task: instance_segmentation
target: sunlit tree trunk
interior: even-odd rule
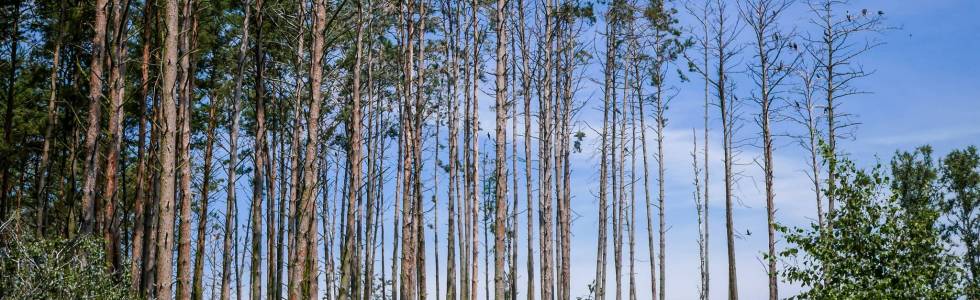
[[[172,298],[172,284],[170,279],[172,274],[172,259],[175,189],[175,162],[177,123],[177,114],[176,99],[178,90],[176,84],[178,63],[177,58],[179,30],[178,21],[178,0],[170,0],[165,3],[165,37],[163,45],[163,54],[162,101],[160,105],[161,115],[161,130],[159,138],[159,161],[160,165],[158,198],[159,212],[156,264],[156,298],[163,300],[168,300]]]

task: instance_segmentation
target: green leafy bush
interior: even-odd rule
[[[136,299],[129,291],[127,273],[114,273],[108,270],[101,241],[95,238],[87,237],[71,239],[55,238],[40,238],[30,235],[4,230],[0,235],[0,264],[3,276],[0,276],[0,298],[7,299]]]

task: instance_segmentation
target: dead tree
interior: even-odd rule
[[[756,119],[761,131],[763,155],[763,168],[766,199],[767,219],[768,251],[766,255],[769,293],[769,300],[778,300],[778,283],[776,262],[775,211],[774,203],[775,193],[773,186],[774,177],[773,154],[773,137],[772,128],[773,114],[777,114],[784,91],[785,79],[790,78],[800,55],[793,56],[789,51],[793,35],[780,31],[779,24],[782,13],[790,7],[791,2],[787,0],[746,0],[738,4],[741,17],[752,32],[755,63],[750,63],[748,72],[758,89],[750,98],[759,105],[760,111]]]
[[[876,33],[886,29],[884,25],[884,14],[881,10],[876,13],[863,9],[860,14],[840,13],[839,7],[849,4],[849,0],[808,0],[807,4],[812,16],[809,22],[819,27],[819,33],[814,36],[806,36],[803,48],[815,64],[822,83],[821,90],[824,94],[826,100],[823,107],[827,128],[826,137],[826,151],[831,154],[827,160],[827,210],[828,216],[827,225],[832,227],[835,201],[837,153],[837,139],[849,137],[848,130],[857,124],[850,120],[850,115],[841,111],[839,105],[843,98],[864,93],[852,85],[856,80],[870,76],[873,72],[864,70],[856,59],[883,43],[875,39],[858,39],[866,33]]]

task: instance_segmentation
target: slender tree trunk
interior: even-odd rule
[[[178,155],[180,172],[180,213],[177,270],[177,299],[186,299],[190,297],[192,289],[191,282],[191,208],[193,197],[191,190],[191,178],[192,158],[190,154],[191,125],[191,118],[193,118],[193,108],[195,81],[195,70],[192,59],[196,44],[193,0],[185,0],[183,10],[183,19],[180,60],[181,70],[181,92],[178,115],[181,128],[178,139],[180,146]]]
[[[131,287],[132,291],[139,291],[140,296],[146,292],[141,286],[142,278],[148,267],[143,261],[144,249],[147,245],[144,241],[147,215],[146,207],[150,205],[151,201],[146,201],[147,180],[146,169],[148,163],[145,156],[146,146],[147,100],[149,95],[150,81],[150,62],[152,58],[151,49],[151,41],[155,15],[155,5],[147,2],[144,6],[143,19],[141,58],[141,78],[139,95],[137,102],[139,109],[138,139],[136,181],[136,188],[133,209],[133,224],[134,228],[133,235],[132,252],[130,260]]]
[[[102,217],[104,221],[102,232],[106,254],[110,262],[110,269],[118,270],[120,262],[118,242],[119,242],[118,224],[115,209],[117,197],[116,193],[117,179],[117,174],[123,137],[122,135],[124,114],[123,105],[125,94],[125,76],[126,48],[128,37],[127,17],[128,13],[128,1],[124,7],[123,1],[113,0],[113,37],[111,41],[109,75],[110,86],[109,91],[110,96],[108,134],[109,145],[106,157],[105,184],[102,196],[105,202],[103,206]]]
[[[223,241],[222,272],[220,300],[228,300],[230,295],[233,258],[236,257],[237,243],[237,207],[236,190],[238,159],[238,136],[240,128],[240,120],[242,89],[242,82],[244,75],[249,36],[249,27],[251,19],[251,7],[246,0],[244,4],[244,16],[238,55],[238,68],[236,73],[230,113],[231,123],[228,151],[229,155],[227,168],[226,207],[226,218]]]
[[[96,192],[98,175],[100,171],[98,155],[98,139],[100,130],[104,77],[105,48],[107,29],[108,0],[96,0],[95,9],[95,17],[93,25],[94,31],[91,47],[92,51],[89,80],[89,95],[88,123],[85,138],[85,172],[83,186],[82,211],[82,232],[88,234],[95,232],[99,224],[96,224]],[[3,182],[4,194],[6,198],[7,176],[4,176]],[[9,111],[12,107],[13,99],[11,91],[8,101],[12,104],[7,106]],[[7,130],[8,137],[11,131]],[[8,122],[12,118],[7,118]]]
[[[49,97],[47,105],[47,116],[45,126],[45,132],[39,165],[40,171],[36,174],[37,178],[36,196],[38,203],[38,208],[36,214],[36,231],[37,235],[43,237],[45,232],[45,216],[49,199],[47,189],[47,180],[50,175],[50,165],[49,165],[51,141],[53,137],[54,129],[57,124],[58,107],[57,103],[58,93],[58,84],[61,59],[61,51],[64,28],[64,21],[60,16],[53,26],[57,28],[52,55],[51,69],[49,85]],[[59,11],[64,14],[64,2],[58,2]],[[9,81],[11,85],[15,81]],[[11,116],[7,116],[8,121]]]
[[[459,68],[459,49],[457,45],[459,34],[458,13],[460,3],[453,7],[454,1],[443,1],[443,7],[445,11],[442,15],[444,19],[445,28],[449,42],[445,54],[448,59],[449,68],[447,74],[447,86],[449,115],[448,130],[448,163],[447,224],[446,285],[446,300],[456,300],[458,293],[457,289],[456,238],[456,233],[458,218],[456,206],[459,192],[458,165],[459,161],[458,154],[459,94],[458,90]],[[460,231],[464,230],[460,227]]]
[[[659,299],[666,299],[666,233],[665,210],[665,184],[664,131],[667,121],[665,114],[667,106],[664,96],[662,79],[656,86],[655,97],[655,106],[657,153],[657,160],[658,176],[657,180],[658,188],[658,209],[659,231],[659,251],[658,255],[659,269]]]
[[[360,272],[356,258],[358,255],[354,238],[357,233],[356,223],[360,222],[355,213],[355,208],[360,208],[360,202],[362,147],[362,117],[360,96],[362,51],[364,30],[362,9],[358,3],[357,31],[355,57],[355,63],[352,68],[353,78],[350,118],[348,129],[350,139],[348,161],[350,173],[350,185],[347,197],[346,233],[344,237],[341,265],[341,276],[339,296],[339,300],[359,299],[357,284],[359,280],[356,275]]]
[[[253,50],[255,65],[255,93],[254,97],[255,107],[255,139],[253,151],[253,163],[251,217],[251,257],[249,282],[250,290],[249,294],[251,299],[261,299],[261,279],[262,245],[262,204],[265,194],[265,176],[263,172],[266,165],[266,131],[265,86],[264,82],[265,58],[263,47],[262,29],[264,20],[264,0],[256,0],[255,5],[255,46]]]
[[[162,127],[160,135],[159,150],[160,173],[158,199],[159,207],[159,214],[156,263],[157,273],[156,295],[158,299],[167,300],[172,298],[172,284],[170,279],[172,274],[172,259],[174,213],[175,191],[175,160],[177,121],[176,93],[178,92],[176,83],[177,69],[177,52],[179,31],[178,26],[178,0],[171,0],[166,2],[165,9],[165,23],[166,27],[163,52],[163,93],[162,102],[160,106]]]
[[[497,40],[496,45],[496,86],[495,90],[496,104],[495,109],[496,113],[495,172],[496,187],[495,196],[495,226],[494,231],[495,235],[494,250],[494,299],[505,299],[505,293],[507,289],[504,266],[505,260],[505,222],[507,222],[507,187],[506,164],[506,131],[507,105],[507,72],[506,68],[507,52],[505,44],[507,40],[506,27],[507,23],[506,14],[506,0],[497,0],[496,5],[495,28]]]
[[[552,93],[552,72],[553,68],[552,61],[553,55],[552,51],[553,19],[552,11],[553,2],[549,0],[545,2],[545,12],[544,59],[543,76],[541,89],[542,93],[539,100],[540,114],[540,135],[539,154],[540,164],[539,213],[541,271],[541,300],[554,298],[554,252],[552,200],[551,193],[552,159],[552,140],[551,136],[552,130],[551,120],[553,116],[551,111]]]
[[[213,97],[209,97],[208,122],[206,134],[206,141],[203,165],[203,169],[202,180],[200,190],[200,205],[199,221],[197,229],[197,237],[193,273],[192,299],[197,300],[203,299],[203,289],[204,255],[208,227],[210,193],[212,181],[212,164],[217,124],[217,108],[220,102],[216,102]]]
[[[650,266],[649,270],[650,274],[650,286],[652,299],[657,300],[659,295],[657,286],[656,265],[654,239],[654,229],[652,221],[653,211],[652,203],[650,195],[649,180],[648,154],[646,134],[647,128],[645,121],[645,98],[643,94],[642,85],[638,84],[636,88],[636,97],[638,100],[638,107],[640,126],[640,134],[642,153],[644,198],[645,200],[646,222],[648,249],[648,258]],[[635,77],[640,80],[639,66],[634,67]]]
[[[609,117],[615,95],[615,74],[617,39],[616,11],[618,2],[612,5],[607,13],[606,58],[604,73],[603,125],[601,137],[600,170],[599,207],[598,212],[599,216],[597,250],[596,277],[595,281],[596,289],[596,300],[605,300],[606,296],[607,242],[607,220],[608,216],[607,207],[607,189],[608,167],[607,158],[609,154],[608,148],[609,126]]]
[[[533,300],[535,295],[534,288],[534,264],[533,241],[533,206],[531,149],[531,87],[532,81],[531,77],[530,58],[528,47],[529,39],[526,33],[526,24],[524,4],[524,0],[517,0],[518,18],[518,34],[520,35],[521,47],[521,57],[522,71],[521,78],[523,101],[524,125],[524,143],[523,147],[525,160],[524,172],[525,176],[525,189],[527,220],[527,271],[527,279],[526,288],[527,300]]]
[[[288,233],[287,294],[291,297],[299,296],[299,288],[298,283],[302,280],[303,268],[297,264],[299,258],[297,254],[299,250],[298,245],[303,244],[299,240],[298,233],[300,227],[298,207],[302,188],[300,184],[301,177],[300,158],[300,146],[303,129],[301,121],[303,109],[303,93],[304,85],[302,80],[305,40],[305,22],[306,18],[305,1],[297,2],[299,23],[297,35],[297,49],[294,66],[295,70],[293,112],[292,116],[293,122],[293,130],[290,143],[289,163],[290,169],[289,184]]]

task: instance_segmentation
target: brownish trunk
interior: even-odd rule
[[[267,132],[266,128],[265,87],[264,81],[265,65],[265,54],[263,48],[262,32],[264,19],[264,0],[256,0],[255,5],[255,46],[253,50],[255,64],[255,116],[256,120],[253,166],[251,216],[251,257],[249,282],[250,288],[249,294],[251,299],[260,299],[262,295],[261,290],[262,281],[261,277],[262,251],[262,204],[265,197],[265,171],[267,156],[265,152],[267,148],[266,141]]]
[[[358,293],[360,289],[356,287],[358,280],[357,275],[360,271],[356,257],[359,253],[356,253],[355,237],[357,228],[355,224],[359,222],[355,213],[360,207],[361,172],[362,148],[362,116],[360,95],[362,50],[364,30],[362,13],[360,3],[358,3],[357,31],[355,51],[355,63],[352,68],[353,77],[350,119],[348,126],[350,141],[348,159],[348,167],[350,171],[350,185],[346,197],[347,203],[346,228],[341,261],[341,272],[339,296],[339,300],[360,299]]]
[[[141,280],[148,266],[143,263],[144,248],[148,244],[144,244],[146,215],[146,206],[153,201],[146,201],[146,173],[147,161],[145,157],[147,128],[146,130],[147,116],[147,100],[149,96],[150,80],[151,41],[154,22],[155,5],[148,3],[144,6],[143,27],[141,36],[142,44],[141,50],[142,55],[140,68],[141,72],[141,78],[139,95],[137,102],[139,106],[138,143],[137,153],[136,188],[133,209],[133,223],[134,229],[133,233],[132,254],[130,262],[131,284],[131,290],[145,292],[141,287]]]
[[[105,48],[107,29],[108,0],[96,0],[95,6],[94,33],[91,46],[92,52],[89,77],[89,103],[87,127],[85,137],[85,173],[83,181],[82,212],[82,232],[87,234],[96,231],[98,226],[96,218],[96,192],[98,175],[100,171],[98,155],[98,139],[100,130],[104,77]]]
[[[303,190],[301,196],[298,200],[301,206],[297,211],[300,229],[298,233],[296,255],[296,272],[301,272],[298,281],[290,292],[290,299],[304,299],[313,297],[317,294],[314,270],[316,269],[316,231],[315,218],[316,206],[314,182],[317,174],[314,164],[317,160],[317,151],[319,143],[319,125],[321,100],[322,70],[324,39],[323,35],[326,25],[326,1],[319,0],[314,2],[313,8],[314,20],[314,28],[312,36],[310,75],[311,83],[311,100],[309,108],[309,116],[307,120],[307,140],[301,185]]]
[[[188,299],[191,295],[191,213],[193,196],[191,192],[191,165],[193,159],[190,155],[191,121],[193,117],[194,85],[194,68],[192,60],[196,42],[193,10],[194,6],[193,0],[185,0],[183,10],[183,17],[180,62],[182,72],[180,76],[181,84],[181,91],[179,113],[181,127],[178,140],[179,140],[180,196],[180,216],[177,266],[177,299]]]
[[[192,293],[191,298],[197,300],[203,299],[203,273],[205,244],[207,240],[207,230],[209,213],[210,187],[212,183],[212,164],[217,124],[217,108],[219,103],[210,100],[208,114],[208,125],[206,133],[206,141],[204,157],[200,199],[201,203],[200,209],[194,264],[193,268],[194,270]],[[209,97],[209,99],[216,99],[213,97]]]
[[[172,274],[172,259],[175,189],[176,174],[174,169],[175,163],[177,120],[176,91],[178,36],[178,0],[171,0],[166,2],[165,9],[165,37],[163,51],[163,94],[161,106],[161,130],[159,146],[159,157],[160,167],[158,200],[159,206],[159,214],[156,263],[156,295],[158,299],[167,300],[172,299],[172,284],[170,279]]]

